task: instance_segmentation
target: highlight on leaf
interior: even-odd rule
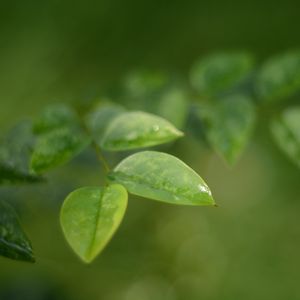
[[[183,136],[183,133],[177,129],[168,121],[160,117],[147,113],[138,111],[136,112],[125,112],[114,118],[107,128],[101,143],[102,148],[109,151],[120,151],[148,147],[163,144],[174,140]]]
[[[214,205],[215,203],[212,197],[210,189],[201,177],[187,165],[177,158],[169,154],[153,151],[144,151],[132,155],[120,162],[108,176],[108,178],[111,182],[115,182],[124,185],[130,193],[147,198],[172,204],[185,205]]]

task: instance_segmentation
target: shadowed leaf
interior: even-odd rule
[[[279,117],[274,119],[271,123],[271,131],[275,141],[281,150],[296,164],[300,167],[300,107],[294,107],[286,109]]]

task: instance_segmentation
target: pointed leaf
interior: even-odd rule
[[[275,141],[279,147],[294,163],[300,167],[300,107],[293,107],[286,110],[278,117],[274,119],[271,123],[271,131],[273,135]]]
[[[256,90],[259,98],[265,101],[274,101],[283,99],[292,96],[295,92],[300,91],[300,51],[296,52],[289,52],[282,55],[279,55],[268,60],[262,67],[260,71],[257,76],[256,85]]]
[[[29,170],[29,161],[33,145],[34,145],[34,137],[32,133],[32,126],[30,122],[25,121],[20,123],[12,129],[6,137],[1,141],[0,146],[0,184],[11,184],[28,183],[32,183],[39,182],[43,180],[41,177],[31,174]]]
[[[206,107],[200,108],[198,114],[204,125],[204,132],[207,139],[216,152],[226,159],[225,160],[231,164],[235,163],[241,153],[245,147],[251,135],[255,121],[255,110],[251,101],[248,97],[241,95],[232,95],[221,100]]]
[[[4,202],[0,200],[0,255],[13,259],[18,260],[33,262],[35,261],[33,254],[32,249],[30,242],[23,231],[21,227],[17,216],[14,210],[11,206]]]
[[[152,146],[169,142],[183,136],[183,133],[176,129],[172,124],[160,117],[143,112],[128,112],[120,115],[113,119],[106,131],[101,144],[103,149],[113,151],[127,150]]]
[[[89,263],[100,253],[110,240],[122,221],[127,205],[127,193],[123,186],[117,184],[113,184],[106,187],[85,187],[74,191],[66,198],[61,211],[61,225],[65,236],[68,242],[75,252],[84,262]]]
[[[253,60],[252,56],[246,53],[241,52],[233,53],[216,53],[203,58],[197,62],[192,68],[190,77],[192,85],[196,89],[203,94],[214,95],[225,90],[230,89],[244,80],[251,71],[253,67]]]
[[[174,156],[164,153],[153,151],[143,151],[130,156],[124,160],[110,173],[108,177],[111,181],[119,183],[125,186],[130,193],[143,197],[178,205],[215,205],[209,188],[200,176],[184,163]]]

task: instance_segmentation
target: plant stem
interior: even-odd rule
[[[100,148],[97,143],[93,140],[92,143],[92,145],[96,153],[96,155],[98,159],[103,166],[106,172],[109,172],[110,170],[110,168],[105,158],[102,153]]]
[[[90,132],[79,112],[77,110],[77,112],[80,122],[82,128],[86,133],[86,134],[92,138],[92,146],[95,151],[97,157],[99,162],[101,163],[104,168],[106,173],[107,173],[111,170],[110,169],[109,165],[104,156],[99,146],[95,141]]]

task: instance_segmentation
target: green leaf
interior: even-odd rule
[[[164,93],[162,96],[157,109],[158,114],[169,121],[173,124],[178,128],[183,128],[186,122],[187,117],[188,113],[188,97],[185,91],[180,89],[173,88]]]
[[[262,67],[257,76],[256,83],[256,89],[258,97],[267,102],[280,100],[292,96],[296,92],[300,90],[300,51],[296,52],[290,52],[280,55],[274,57],[268,60]]]
[[[125,109],[121,106],[115,104],[109,103],[99,103],[86,117],[86,123],[89,130],[93,136],[97,144],[101,145],[101,141],[109,123],[116,117],[125,111]]]
[[[88,136],[79,129],[75,128],[63,127],[43,134],[39,136],[32,155],[31,160],[31,167],[32,171],[38,174],[42,173],[56,167],[66,163],[76,156],[88,146],[91,140]]]
[[[119,151],[147,147],[161,144],[169,142],[183,136],[183,133],[175,128],[172,124],[160,117],[144,112],[127,112],[129,113],[124,113],[114,118],[108,127],[102,140],[101,145],[103,149],[111,151]]]
[[[239,156],[245,147],[250,137],[254,127],[255,121],[255,108],[251,101],[247,96],[241,95],[233,95],[199,109],[198,114],[204,126],[204,132],[207,139],[210,144],[215,150],[219,154],[229,163],[232,164],[236,162]]]
[[[271,131],[275,141],[279,147],[294,163],[300,167],[300,107],[294,107],[286,109],[280,116],[274,119],[271,123]]]
[[[193,87],[203,94],[210,95],[214,95],[225,90],[230,89],[243,81],[251,71],[253,67],[253,59],[251,55],[242,52],[230,53],[216,53],[203,58],[193,65],[190,76]]]
[[[131,155],[120,163],[108,176],[109,180],[124,185],[130,193],[147,198],[178,205],[215,205],[209,188],[200,176],[184,163],[174,156],[164,153],[152,151],[145,151]]]
[[[168,76],[162,72],[157,71],[155,72],[153,71],[142,70],[136,71],[128,74],[125,80],[125,88],[131,97],[144,97],[154,92],[156,92],[162,88],[167,84],[168,80]]]
[[[9,205],[3,201],[0,201],[0,255],[16,260],[20,260],[24,261],[33,262],[35,261],[33,254],[32,249],[30,242],[23,231],[21,227],[17,216],[13,208]]]
[[[74,191],[67,197],[63,205],[60,218],[63,231],[68,242],[77,255],[85,262],[89,263],[100,253],[110,240],[122,221],[127,205],[127,193],[123,186],[117,184],[113,184],[106,187],[85,187]]]
[[[67,126],[71,124],[78,123],[78,119],[76,113],[72,108],[67,105],[62,103],[57,103],[59,104],[54,104],[47,107],[45,109],[41,114],[34,124],[34,133],[44,133]]]
[[[32,126],[30,122],[24,121],[13,128],[5,138],[1,141],[0,146],[0,184],[7,184],[30,183],[34,183],[39,182],[43,180],[41,177],[31,174],[29,170],[29,161],[32,149],[34,142],[34,137],[32,133]]]

